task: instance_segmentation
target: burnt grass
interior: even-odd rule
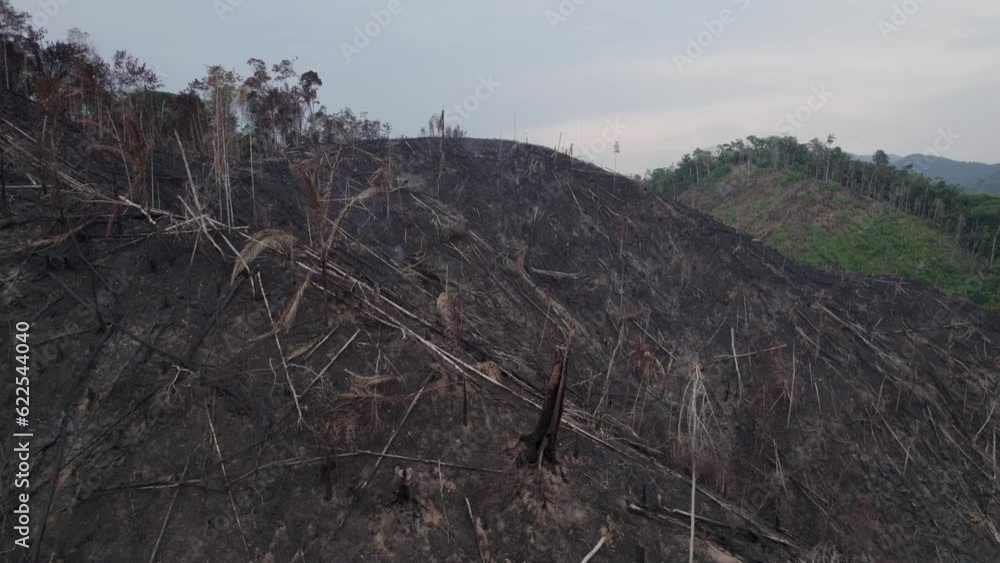
[[[3,321],[32,323],[33,553],[5,552],[6,561],[291,561],[579,561],[605,536],[594,561],[675,561],[687,558],[692,464],[697,471],[696,561],[860,561],[998,561],[1000,549],[996,440],[1000,429],[1000,318],[908,280],[835,274],[804,267],[699,212],[665,201],[629,180],[545,148],[504,141],[419,139],[293,149],[274,159],[232,163],[234,229],[212,226],[199,233],[186,219],[187,175],[178,149],[154,153],[156,194],[127,193],[122,156],[98,148],[69,123],[40,143],[43,118],[32,104],[6,95],[0,117],[0,144],[9,156],[8,180],[47,177],[47,189],[9,189],[10,208],[0,223]],[[552,368],[565,355],[565,401],[554,455],[525,455],[525,437],[536,428]],[[300,242],[266,249],[230,282],[239,251],[263,229],[282,229]],[[701,372],[707,396],[696,448],[691,449],[687,391],[694,373]],[[194,181],[220,218],[206,157],[187,151]],[[294,321],[276,336],[271,329],[305,282]],[[318,216],[303,173],[331,190]],[[320,233],[342,215],[337,236],[323,253]],[[152,211],[114,204],[113,190]],[[4,334],[4,366],[13,366],[10,330]],[[14,464],[6,450],[2,478],[8,484]],[[3,522],[4,550],[12,544],[12,523]],[[4,487],[3,507],[13,506],[12,488]]]

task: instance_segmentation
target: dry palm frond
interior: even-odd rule
[[[315,180],[311,174],[303,174],[302,177],[303,183],[305,187],[307,203],[312,210],[317,211],[321,209],[321,201],[319,193],[317,189]]]
[[[332,243],[340,229],[340,224],[353,206],[360,202],[370,198],[380,192],[378,187],[373,186],[366,189],[354,197],[349,199],[344,207],[340,212],[332,223],[332,228],[326,246],[328,246]]]
[[[689,553],[689,562],[693,563],[694,559],[696,512],[696,496],[697,458],[699,451],[703,446],[699,438],[703,437],[704,430],[707,428],[705,423],[706,407],[710,408],[702,371],[702,365],[696,361],[689,366],[688,377],[688,383],[684,391],[681,413],[678,422],[678,435],[682,426],[686,420],[688,435],[688,449],[691,456],[691,495]]]
[[[287,232],[276,229],[266,229],[254,234],[238,256],[231,275],[230,286],[234,283],[242,270],[249,270],[250,264],[266,249],[289,253],[300,242],[297,237]]]
[[[317,182],[316,172],[320,158],[310,155],[307,158],[289,165],[289,169],[292,174],[301,177],[304,185],[307,204],[311,210],[318,211],[324,199],[321,186]]]
[[[440,294],[437,300],[437,308],[442,321],[446,328],[446,332],[453,346],[456,351],[460,349],[461,333],[461,312],[457,292],[451,291],[445,291]]]
[[[287,359],[290,361],[309,353],[323,342],[329,335],[325,336],[321,335],[316,338],[300,345],[290,352]]]
[[[333,182],[337,175],[337,171],[338,171],[343,158],[343,147],[341,146],[337,148],[336,157],[330,168],[330,174],[328,183],[327,188],[327,192],[332,191]],[[328,157],[325,161],[329,162]]]
[[[404,397],[391,397],[382,393],[380,387],[400,379],[396,376],[382,375],[374,375],[366,376],[347,370],[351,378],[350,392],[337,394],[337,399],[353,402],[362,406],[368,405],[370,424],[373,430],[381,428],[381,404],[397,402],[406,398]]]
[[[367,376],[361,375],[352,371],[348,370],[348,373],[351,377],[351,389],[354,394],[369,396],[375,392],[377,388],[388,383],[398,380],[399,378],[395,376],[385,375],[373,375]]]
[[[65,233],[44,239],[34,241],[30,241],[23,246],[20,250],[37,250],[46,249],[61,245],[71,239],[89,225],[91,222],[85,222]]]
[[[327,196],[322,187],[317,185],[317,180],[314,173],[310,170],[302,170],[300,174],[304,188],[306,205],[305,216],[309,233],[309,243],[311,247],[315,237],[321,241],[325,240],[326,236],[324,221],[329,203]],[[318,233],[314,233],[314,228],[318,229]]]
[[[488,378],[495,383],[499,383],[501,381],[502,371],[500,367],[494,362],[490,361],[482,362],[475,365],[476,369],[478,370]]]
[[[341,149],[338,149],[336,159],[332,166],[326,182],[321,182],[317,171],[322,163],[328,162],[328,155],[312,156],[289,166],[292,173],[301,177],[305,191],[307,220],[310,224],[319,226],[318,238],[321,243],[328,241],[332,235],[330,231],[330,224],[327,219],[327,215],[332,199],[333,186],[341,160]],[[315,234],[310,232],[310,245]]]
[[[278,333],[287,332],[291,328],[306,290],[310,284],[312,273],[310,272],[300,284],[280,317],[274,326],[274,331]]]
[[[841,554],[833,547],[829,545],[821,544],[812,549],[807,556],[807,559],[803,559],[804,563],[843,563],[845,560]]]
[[[369,186],[384,186],[386,193],[391,192],[391,186],[394,184],[396,176],[392,164],[392,159],[391,156],[369,177]]]
[[[183,197],[178,197],[179,201],[184,208],[184,217],[197,226],[198,237],[195,242],[191,260],[193,261],[199,240],[203,236],[213,245],[220,254],[227,255],[221,248],[212,236],[211,231],[215,230],[222,225],[210,217],[206,206],[199,195],[199,191],[194,181],[186,154],[178,132],[175,130],[175,138],[179,147],[187,176],[190,202]],[[234,254],[239,254],[228,238],[220,233],[220,237]],[[135,206],[142,210],[142,206]]]
[[[295,174],[301,175],[313,172],[316,168],[320,158],[311,152],[305,152],[302,156],[301,160],[289,163],[289,170]]]
[[[136,116],[132,110],[126,116],[126,131],[128,135],[129,147],[129,155],[131,158],[133,184],[139,186],[143,186],[145,176],[148,145],[139,125]]]
[[[465,235],[468,231],[468,222],[464,215],[443,204],[437,204],[438,212],[433,215],[432,224],[449,238]]]
[[[639,374],[642,382],[647,385],[651,385],[658,376],[663,377],[666,373],[666,369],[662,362],[650,350],[643,350],[640,362]]]

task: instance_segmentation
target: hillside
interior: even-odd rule
[[[949,183],[961,186],[971,193],[982,193],[1000,195],[1000,164],[988,164],[977,162],[956,161],[951,159],[918,154],[903,156],[889,154],[891,164],[901,169],[911,166],[917,171],[930,178],[939,178]],[[866,162],[871,162],[871,155],[857,155],[854,157]]]
[[[946,182],[959,185],[974,193],[986,193],[1000,196],[1000,164],[987,164],[976,162],[969,162],[957,161],[941,157],[931,157],[920,155],[909,155],[893,163],[898,167],[903,168],[910,165],[923,174],[933,178],[943,178]]]
[[[31,323],[33,452],[31,484],[34,552],[13,561],[579,561],[596,548],[595,561],[674,561],[686,559],[692,518],[697,562],[996,561],[1000,556],[996,397],[1000,391],[1000,318],[962,300],[895,278],[826,273],[797,263],[713,219],[592,166],[544,148],[496,140],[419,139],[293,147],[280,158],[230,162],[232,206],[211,178],[209,157],[177,150],[157,154],[156,196],[119,188],[127,166],[67,124],[43,144],[35,142],[47,121],[37,107],[7,94],[0,104],[0,142],[16,177],[48,178],[48,186],[12,189],[0,232],[4,324]],[[14,506],[13,490],[6,486],[2,506]]]
[[[804,178],[794,171],[776,172],[756,170],[749,182],[744,171],[734,173],[723,179],[709,182],[680,196],[681,201],[712,214],[727,224],[765,241],[792,259],[821,268],[858,273],[891,275],[920,281],[994,309],[1000,307],[1000,275],[991,274],[954,240],[915,216],[880,202],[873,201],[832,182]]]

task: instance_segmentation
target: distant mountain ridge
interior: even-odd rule
[[[913,170],[933,178],[940,178],[949,183],[964,187],[968,191],[974,193],[986,193],[1000,196],[1000,164],[988,164],[977,162],[958,161],[942,157],[918,154],[903,156],[889,154],[890,163],[897,168],[902,168],[908,165],[913,165]],[[872,155],[852,155],[859,161],[872,162]]]

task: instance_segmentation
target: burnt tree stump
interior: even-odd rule
[[[562,416],[568,370],[568,360],[570,346],[573,336],[571,332],[564,347],[558,351],[552,366],[545,399],[540,415],[533,432],[521,437],[520,441],[523,447],[520,459],[524,464],[537,464],[540,458],[551,464],[558,464],[556,451],[558,432]]]

